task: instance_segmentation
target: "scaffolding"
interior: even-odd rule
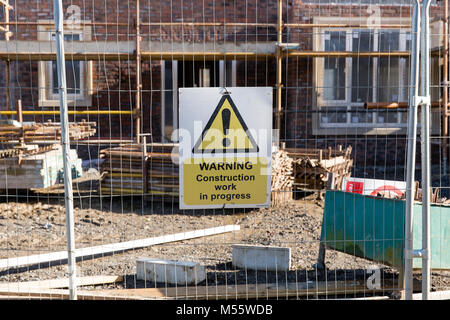
[[[5,41],[9,42],[11,35],[12,37],[12,33],[10,30],[10,26],[9,11],[14,9],[13,8],[9,3],[9,0],[0,0],[0,6],[2,7],[4,16],[4,25],[0,26],[0,31],[4,33],[5,39]],[[7,111],[9,111],[11,107],[11,102],[10,79],[10,60],[11,59],[8,58],[4,59],[6,64],[6,80],[7,98],[6,96]]]
[[[139,168],[129,168],[130,172],[111,173],[111,179],[116,175],[123,177],[141,177],[143,181],[143,190],[119,188],[119,193],[140,194],[149,194],[146,161],[146,133],[143,124],[143,104],[142,63],[146,61],[167,60],[199,61],[218,60],[271,60],[276,64],[274,89],[276,93],[274,110],[275,128],[281,131],[283,117],[287,111],[283,103],[283,61],[291,58],[302,59],[337,58],[373,58],[386,57],[407,58],[411,55],[409,51],[338,51],[304,50],[299,49],[299,43],[284,42],[282,37],[291,30],[299,29],[303,30],[352,28],[364,30],[375,28],[380,29],[410,29],[410,24],[394,23],[390,24],[344,23],[288,23],[283,20],[283,0],[277,0],[276,23],[212,22],[141,22],[140,1],[135,0],[136,17],[133,25],[117,22],[81,22],[80,26],[127,28],[134,29],[134,39],[121,41],[78,41],[74,43],[67,43],[65,50],[66,59],[76,61],[117,61],[127,61],[134,64],[136,72],[133,91],[134,103],[130,110],[84,110],[73,108],[67,114],[84,116],[95,115],[101,116],[126,115],[132,116],[135,123],[132,140],[109,140],[108,143],[121,144],[129,143],[127,147],[137,154],[135,164]],[[56,50],[49,41],[37,41],[11,40],[11,28],[20,26],[37,27],[45,25],[54,26],[52,22],[37,22],[9,21],[9,11],[13,9],[8,0],[0,0],[0,4],[4,9],[4,21],[0,26],[0,31],[4,33],[5,41],[0,41],[0,59],[6,63],[6,109],[0,110],[0,114],[9,117],[14,116],[21,123],[24,115],[51,115],[56,116],[61,113],[57,110],[23,110],[22,102],[18,99],[16,110],[12,109],[11,92],[11,74],[10,67],[11,61],[55,61],[57,57]],[[231,28],[271,28],[274,32],[277,41],[256,41],[242,46],[238,43],[225,42],[212,45],[208,43],[164,43],[143,39],[146,34],[143,29],[151,27],[169,27],[192,28],[198,27]],[[441,131],[444,162],[448,153],[449,138],[448,125],[450,114],[448,96],[448,63],[449,59],[448,36],[448,0],[443,0],[442,17],[435,20],[443,22],[442,45],[430,53],[440,59],[439,65],[442,69],[439,85],[442,89],[439,100],[430,102],[432,108],[441,110],[440,114],[442,122]],[[365,110],[375,110],[406,109],[409,102],[387,101],[363,103]],[[87,143],[105,144],[106,140],[91,140]],[[118,152],[121,150],[106,150],[105,152]],[[317,149],[322,159],[322,151]]]
[[[289,58],[302,58],[306,59],[342,57],[409,57],[409,51],[369,52],[331,51],[309,51],[299,50],[294,43],[283,43],[283,32],[292,29],[330,28],[385,29],[410,28],[409,24],[402,23],[384,24],[352,23],[284,23],[283,18],[283,0],[278,0],[277,7],[277,23],[215,22],[140,22],[140,0],[136,0],[136,16],[134,25],[135,35],[135,41],[129,41],[124,44],[106,43],[95,44],[81,41],[77,44],[66,45],[66,58],[73,60],[95,61],[101,56],[102,61],[135,61],[136,69],[135,105],[133,110],[71,110],[68,114],[85,115],[133,115],[136,122],[135,140],[139,143],[142,130],[141,119],[142,115],[141,100],[142,95],[141,70],[141,61],[162,60],[173,60],[182,59],[186,61],[228,59],[240,60],[272,58],[276,60],[276,82],[273,86],[276,90],[276,97],[275,116],[277,129],[281,129],[281,121],[284,111],[282,104],[283,73],[282,66],[283,60]],[[248,46],[244,50],[235,44],[216,44],[210,51],[208,46],[198,46],[186,44],[179,47],[159,45],[161,50],[149,49],[159,47],[154,43],[147,41],[143,41],[141,29],[147,27],[215,27],[220,28],[261,27],[275,29],[277,39],[276,43],[258,43]],[[10,75],[10,61],[56,61],[56,51],[48,44],[30,41],[9,41],[12,34],[10,26],[52,26],[53,22],[26,22],[9,20],[9,10],[14,10],[7,0],[0,0],[0,4],[5,8],[4,22],[0,29],[5,35],[5,43],[0,44],[0,59],[6,63],[7,111],[0,111],[0,114],[10,116],[19,113],[11,110]],[[433,107],[442,108],[442,136],[448,136],[448,119],[450,115],[448,108],[448,0],[444,0],[442,17],[433,21],[443,21],[443,48],[439,48],[431,54],[441,56],[443,69],[441,82],[443,87],[442,99],[438,102],[433,103]],[[387,102],[366,103],[366,109],[383,109],[404,108],[406,103],[386,101]],[[129,27],[127,23],[99,22],[81,22],[80,26],[113,27]],[[23,111],[23,115],[57,115],[58,111]],[[447,139],[444,139],[443,145],[447,146]]]

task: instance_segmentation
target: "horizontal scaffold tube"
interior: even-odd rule
[[[127,115],[131,114],[132,115],[136,114],[136,110],[86,110],[82,111],[78,110],[67,111],[69,115]],[[22,111],[22,115],[59,115],[60,111],[44,110],[40,110],[36,111]],[[18,111],[0,111],[0,115],[16,115]]]

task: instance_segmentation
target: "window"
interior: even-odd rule
[[[330,57],[316,58],[314,77],[316,92],[316,105],[318,112],[316,129],[341,128],[343,133],[352,133],[348,129],[367,128],[365,129],[380,128],[402,129],[406,127],[407,116],[405,110],[381,110],[375,111],[364,108],[364,104],[368,102],[406,102],[408,98],[409,72],[409,58],[389,56],[357,57]],[[370,29],[321,29],[315,33],[315,50],[330,52],[393,52],[410,50],[411,36],[408,30],[402,29]],[[331,131],[321,130],[325,134]]]
[[[72,95],[76,97],[80,95],[83,90],[82,85],[81,77],[83,76],[82,69],[82,63],[84,62],[66,60],[65,65],[66,63],[66,79],[67,93],[69,96]],[[51,83],[51,96],[58,95],[59,93],[58,87],[58,83],[57,64],[56,61],[54,61],[47,63],[47,67],[52,69],[46,71],[49,78],[49,83]],[[64,34],[64,41],[80,41],[80,34]],[[52,34],[52,40],[55,40],[55,34]]]
[[[231,87],[236,86],[236,60],[228,61],[222,60],[218,61],[173,61],[162,61],[161,65],[162,113],[161,117],[162,139],[163,142],[171,141],[171,136],[174,129],[178,127],[178,88],[189,87]]]
[[[66,77],[67,97],[68,105],[73,106],[91,106],[92,76],[92,62],[88,61],[82,61],[66,59]],[[39,63],[39,106],[59,106],[58,78],[57,71],[57,65],[56,61],[43,61]],[[90,40],[90,31],[89,27],[77,28],[66,28],[64,32],[64,38],[66,45],[77,41]],[[51,28],[47,26],[39,26],[38,40],[55,42],[55,34]]]

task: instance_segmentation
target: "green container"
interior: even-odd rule
[[[329,248],[352,255],[395,267],[402,267],[404,263],[404,231],[405,201],[375,197],[340,191],[328,190],[325,196],[325,205],[322,224],[321,241]],[[433,269],[450,269],[450,207],[439,205],[431,205],[431,265]],[[414,249],[421,249],[422,219],[422,208],[421,204],[414,204],[413,237]],[[414,268],[421,268],[421,259],[414,259]]]

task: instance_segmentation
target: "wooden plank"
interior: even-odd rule
[[[231,299],[276,298],[299,297],[323,295],[333,295],[344,294],[348,295],[364,293],[368,294],[398,290],[398,288],[393,282],[387,282],[384,287],[377,289],[368,289],[363,281],[358,282],[350,281],[321,281],[313,283],[309,282],[282,284],[271,283],[265,284],[224,285],[212,286],[182,286],[167,288],[149,288],[96,290],[92,292],[97,294],[101,294],[109,296],[137,296],[152,299],[189,299],[202,300]]]
[[[331,167],[329,166],[334,166],[345,163],[346,161],[348,161],[341,156],[337,156],[339,157],[330,158],[332,159],[324,160],[320,161],[320,165],[326,168]]]
[[[262,299],[273,298],[306,297],[343,295],[384,293],[398,290],[397,285],[392,282],[392,285],[386,284],[383,288],[370,290],[362,284],[356,283],[352,281],[327,281],[329,282],[306,283],[291,283],[287,286],[280,284],[261,284],[205,286],[180,287],[164,288],[147,288],[99,290],[92,291],[80,290],[77,292],[78,300],[153,300],[157,299],[172,300],[178,299],[185,300],[208,300],[247,299],[258,298]],[[35,298],[46,299],[69,299],[68,290],[54,289],[41,290],[35,289],[23,290],[15,292],[6,292],[0,291],[0,298],[12,298],[31,299]],[[437,299],[448,294],[448,292],[431,292],[432,299]],[[414,294],[414,300],[421,298],[421,294]],[[420,290],[420,285],[414,284],[414,290]]]
[[[46,289],[69,288],[69,278],[63,278],[61,279],[56,279],[35,281],[21,282],[16,282],[0,283],[0,291],[5,292],[17,292],[24,291],[28,289]],[[76,277],[77,286],[84,286],[115,283],[123,281],[123,276],[106,276],[101,276]]]
[[[69,300],[69,294],[68,290],[60,289],[31,289],[27,290],[21,290],[14,292],[8,292],[0,291],[0,297],[16,298],[25,299],[46,299],[65,300]],[[137,296],[127,296],[122,297],[118,295],[111,296],[95,293],[85,290],[81,291],[77,291],[77,299],[80,300],[145,300],[147,299]]]
[[[450,300],[450,290],[446,290],[448,291],[440,291],[430,292],[429,295],[429,300]],[[422,300],[422,293],[415,293],[417,294],[413,294],[413,300]]]
[[[85,257],[93,257],[96,255],[121,252],[133,249],[142,248],[154,245],[191,239],[208,236],[240,230],[240,225],[224,225],[226,226],[216,227],[186,232],[149,238],[117,243],[84,248],[76,249],[75,254],[76,258]],[[50,262],[67,260],[68,255],[67,251],[60,251],[47,254],[41,254],[10,258],[0,260],[0,268],[11,268],[28,265],[37,264],[45,264]]]

